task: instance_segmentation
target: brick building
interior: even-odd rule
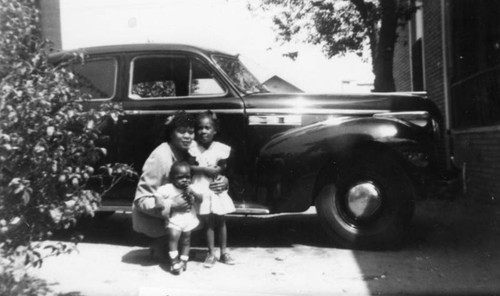
[[[411,19],[404,28],[399,29],[398,42],[395,48],[394,73],[397,91],[427,91],[429,98],[437,104],[445,119],[446,137],[443,147],[445,154],[453,160],[443,164],[449,167],[456,166],[459,170],[462,177],[462,189],[467,197],[497,203],[500,198],[500,1],[482,0],[412,0],[418,8]]]

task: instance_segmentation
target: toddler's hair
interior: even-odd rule
[[[191,171],[189,163],[185,161],[177,161],[172,164],[169,174],[169,178],[172,179],[173,179],[174,175],[174,172],[178,170],[179,168],[183,167],[187,167],[191,175]]]
[[[196,117],[196,124],[197,124],[204,118],[208,118],[212,120],[214,127],[215,131],[217,131],[218,132],[220,128],[219,121],[215,113],[209,110],[203,112],[198,114]]]

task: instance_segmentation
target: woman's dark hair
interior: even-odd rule
[[[212,120],[214,127],[215,131],[217,131],[217,133],[220,129],[220,124],[218,119],[215,113],[209,110],[203,112],[198,114],[196,117],[196,124],[195,128],[197,128],[197,124],[204,118],[208,118]]]
[[[166,125],[165,134],[165,139],[170,142],[170,138],[173,131],[180,127],[189,128],[194,128],[195,126],[195,119],[194,115],[187,113],[184,111],[178,111],[173,115],[168,118],[165,124]]]

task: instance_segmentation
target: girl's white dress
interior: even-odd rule
[[[211,213],[219,215],[223,215],[235,211],[235,206],[227,191],[217,194],[208,188],[213,179],[201,173],[195,173],[193,177],[193,184],[202,190],[206,190],[209,194],[203,195],[206,196],[200,206],[199,211],[199,215],[206,215]],[[207,149],[195,142],[193,144],[188,151],[196,160],[201,167],[217,166],[218,161],[229,158],[231,147],[216,141],[213,141]]]

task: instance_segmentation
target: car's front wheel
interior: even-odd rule
[[[326,230],[340,246],[351,248],[385,248],[398,245],[402,240],[412,217],[414,208],[414,191],[411,181],[401,166],[387,153],[365,152],[357,153],[343,162],[338,169],[338,177],[330,182],[326,182],[316,199],[316,206],[318,214]]]

